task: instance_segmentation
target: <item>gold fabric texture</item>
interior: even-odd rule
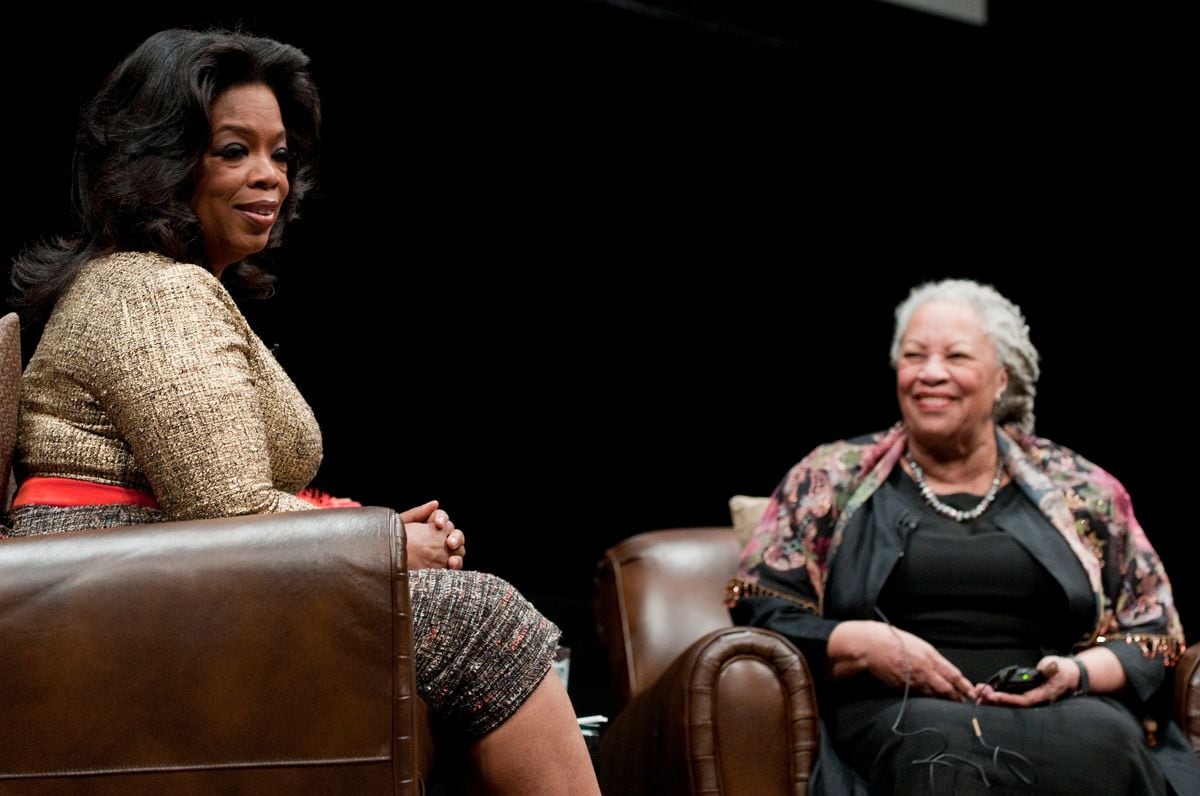
[[[16,420],[19,402],[19,375],[21,371],[20,336],[19,320],[16,314],[10,313],[0,319],[0,509],[7,506],[10,486],[9,475],[15,442]]]
[[[293,495],[313,478],[321,459],[321,434],[310,408],[261,340],[255,335],[222,284],[205,269],[154,254],[123,252],[88,262],[57,303],[22,380],[16,465],[19,476],[59,476],[152,491],[168,519],[187,519],[311,509],[312,505]]]

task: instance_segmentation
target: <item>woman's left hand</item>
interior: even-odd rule
[[[1046,656],[1037,663],[1036,668],[1046,676],[1046,682],[1024,693],[1018,694],[999,691],[986,684],[978,686],[978,703],[988,705],[1001,705],[1015,707],[1027,707],[1046,702],[1052,702],[1073,692],[1078,686],[1078,670],[1074,662],[1069,658],[1061,656]]]

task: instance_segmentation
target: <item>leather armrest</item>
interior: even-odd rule
[[[804,794],[811,774],[818,743],[817,707],[810,674],[802,655],[790,642],[774,632],[756,628],[726,628],[706,635],[686,650],[652,687],[635,697],[606,730],[602,738],[599,768],[603,793],[634,794],[707,793]]]
[[[0,724],[4,738],[0,764],[0,791],[44,790],[51,780],[66,778],[93,792],[119,792],[134,786],[145,791],[416,793],[413,668],[404,533],[399,517],[387,508],[353,508],[134,526],[0,541]]]

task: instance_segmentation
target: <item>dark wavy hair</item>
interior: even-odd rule
[[[230,87],[262,83],[274,91],[288,137],[290,189],[269,238],[267,250],[278,246],[286,224],[297,217],[299,204],[313,184],[320,120],[319,96],[308,70],[309,58],[297,48],[270,39],[229,31],[198,31],[175,29],[152,34],[107,77],[96,96],[81,113],[73,169],[73,196],[80,230],[76,237],[58,237],[28,246],[15,260],[12,271],[13,302],[28,323],[41,324],[59,295],[87,260],[118,250],[150,250],[184,262],[206,264],[199,221],[188,204],[195,187],[195,171],[210,139],[210,113],[213,100]],[[262,296],[272,293],[274,277],[248,259],[225,270],[224,281]]]

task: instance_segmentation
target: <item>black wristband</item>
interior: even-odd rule
[[[1090,690],[1088,672],[1086,667],[1082,660],[1077,656],[1070,656],[1070,660],[1074,662],[1078,668],[1079,672],[1079,677],[1078,686],[1072,694],[1072,696],[1085,696],[1089,694]]]

